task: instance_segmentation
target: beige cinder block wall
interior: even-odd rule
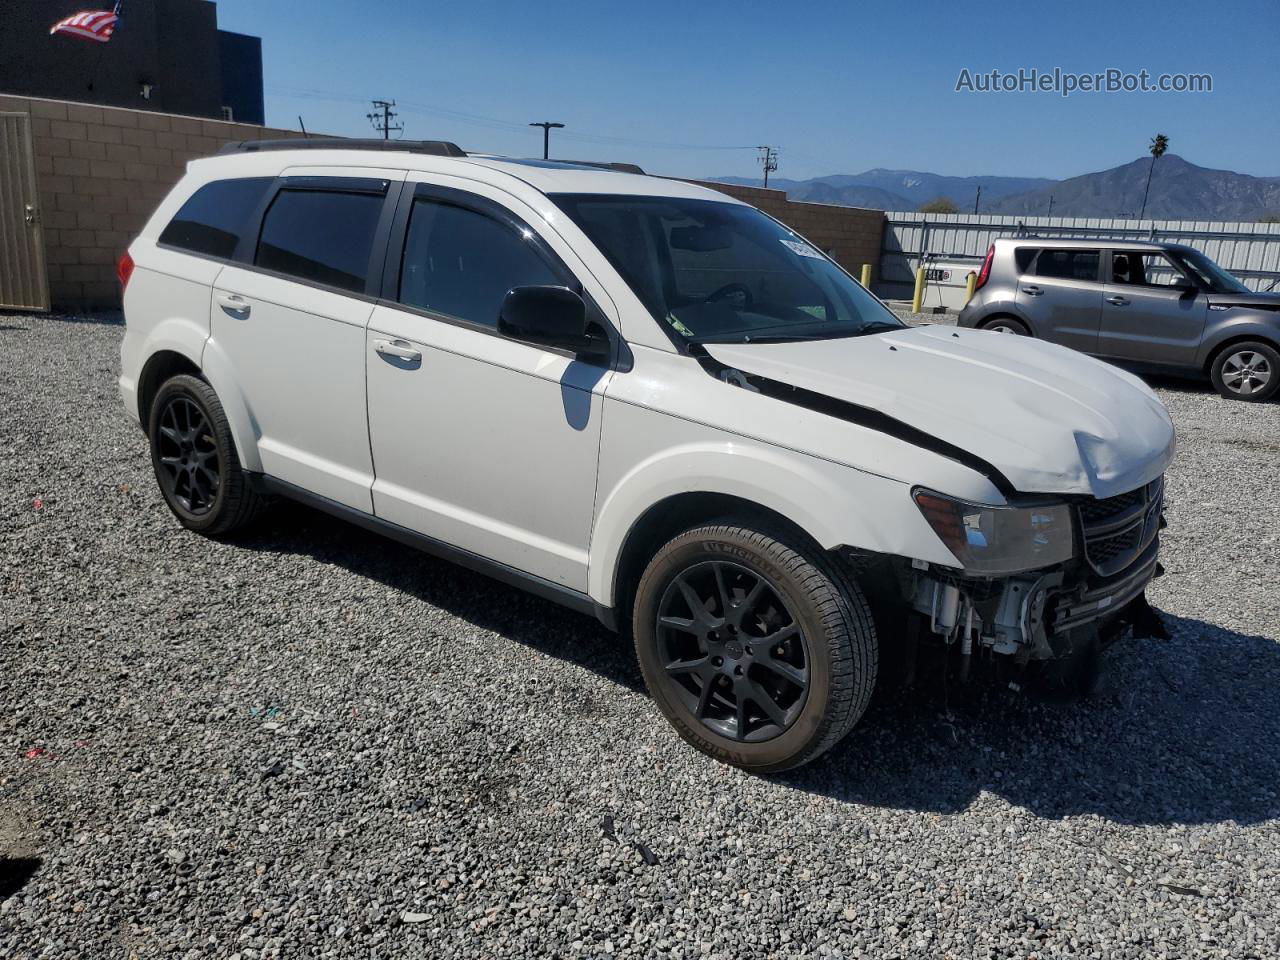
[[[81,310],[119,307],[119,293],[114,271],[115,261],[161,200],[182,175],[189,160],[215,153],[229,141],[298,137],[298,132],[197,118],[0,94],[0,112],[27,113],[30,117],[51,301],[55,309]]]
[[[872,280],[878,279],[881,247],[885,221],[884,212],[877,210],[793,201],[787,199],[784,191],[706,181],[691,181],[727,194],[759,208],[787,225],[818,246],[855,277],[860,277],[863,264],[872,264]]]

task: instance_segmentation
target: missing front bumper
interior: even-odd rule
[[[914,570],[909,599],[914,610],[927,620],[928,629],[949,644],[957,644],[966,658],[977,649],[1014,657],[1022,662],[1069,657],[1084,629],[1124,620],[1140,626],[1159,619],[1134,614],[1130,607],[1140,602],[1141,614],[1149,611],[1143,595],[1147,586],[1160,572],[1157,540],[1125,571],[1109,578],[1094,578],[1060,569],[1001,579],[983,580],[952,576],[932,570]]]

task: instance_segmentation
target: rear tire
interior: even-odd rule
[[[870,609],[859,587],[835,570],[821,550],[792,534],[727,522],[690,529],[659,549],[641,578],[634,608],[634,634],[638,658],[652,698],[683,739],[709,756],[753,772],[780,772],[812,761],[844,737],[866,710],[876,682],[878,646]]]
[[[981,324],[980,328],[988,331],[1030,337],[1031,333],[1030,329],[1021,321],[1011,317],[1003,316],[998,316],[985,321]]]
[[[1225,398],[1247,402],[1264,402],[1271,399],[1280,389],[1280,353],[1275,346],[1262,341],[1248,341],[1230,345],[1222,350],[1211,363],[1210,374],[1215,389]]]
[[[197,377],[185,374],[168,379],[157,391],[149,416],[148,433],[151,444],[153,469],[166,503],[185,528],[213,537],[226,535],[253,519],[266,502],[249,484],[239,462],[225,412],[212,386]]]

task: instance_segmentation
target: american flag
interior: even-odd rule
[[[81,12],[56,23],[50,30],[50,36],[61,33],[78,36],[104,43],[111,39],[118,21],[121,3],[117,2],[111,11],[93,11]]]

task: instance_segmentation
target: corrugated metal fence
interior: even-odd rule
[[[998,237],[1037,236],[1051,238],[1085,238],[1177,242],[1198,248],[1254,290],[1280,289],[1280,224],[1275,223],[1039,217],[887,212],[883,237],[877,293],[886,298],[910,298],[915,270],[923,260],[980,263],[991,242]]]

